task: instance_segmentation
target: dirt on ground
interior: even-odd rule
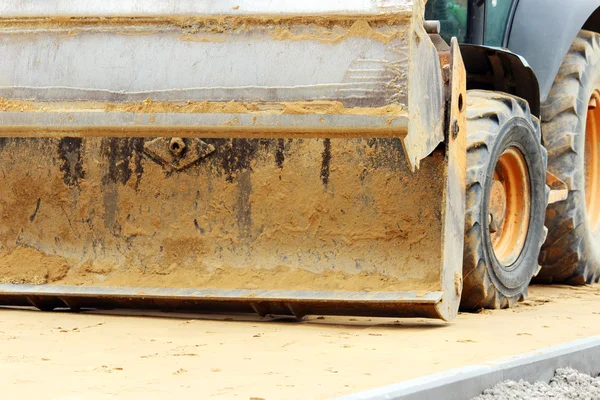
[[[330,398],[470,364],[475,364],[600,334],[600,287],[532,286],[530,298],[513,309],[460,315],[452,324],[434,320],[325,317],[309,317],[301,322],[250,316],[178,314],[127,312],[48,313],[19,309],[0,309],[0,380],[5,398],[27,398],[40,397],[60,399],[89,398],[166,398],[309,399]]]

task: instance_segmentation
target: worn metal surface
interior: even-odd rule
[[[218,130],[223,136],[232,125],[238,133],[275,132],[278,136],[327,130],[360,132],[375,130],[384,135],[402,138],[412,169],[443,140],[443,116],[442,90],[435,50],[423,27],[423,1],[401,0],[337,2],[266,3],[229,1],[217,4],[202,2],[142,2],[130,0],[97,5],[44,1],[24,7],[19,1],[4,3],[0,19],[0,97],[12,100],[0,102],[0,110],[13,112],[0,118],[0,125],[22,134],[32,125],[42,126],[48,131],[73,131],[83,124],[92,129],[110,128],[114,131],[184,129],[202,135]],[[14,100],[36,100],[36,104]]]
[[[446,100],[437,52],[422,26],[422,1],[393,0],[376,2],[354,2],[340,18],[338,4],[330,8],[311,2],[295,8],[288,3],[280,9],[238,3],[247,13],[240,19],[218,8],[196,10],[191,2],[170,13],[154,2],[146,10],[153,18],[111,13],[111,18],[97,18],[105,10],[74,6],[71,19],[67,2],[41,2],[0,22],[0,111],[0,304],[33,304],[43,309],[57,307],[135,307],[226,310],[301,315],[313,313],[453,318],[457,311],[461,285],[464,203],[464,111],[457,100],[465,88],[463,68],[457,56],[452,67],[453,87]],[[450,104],[448,140],[444,144],[444,103]],[[197,16],[191,24],[179,18],[189,12]],[[271,12],[291,17],[270,18]]]
[[[95,287],[67,286],[0,285],[0,300],[4,305],[21,306],[34,306],[43,310],[65,307],[76,310],[83,308],[136,308],[166,310],[257,313],[261,316],[270,315],[288,315],[300,318],[308,314],[350,315],[380,317],[424,317],[439,318],[437,308],[444,295],[440,292],[431,292],[423,295],[407,292],[321,292],[297,291],[233,290],[211,290],[151,288]]]
[[[69,0],[39,0],[35,2],[23,2],[19,0],[4,0],[0,5],[0,14],[7,17],[54,17],[59,16],[96,17],[137,16],[154,17],[180,15],[190,16],[205,15],[219,16],[224,15],[268,15],[272,16],[289,15],[383,15],[394,13],[411,12],[414,0],[306,0],[299,2],[285,1],[279,2],[248,0],[220,0],[215,2],[191,0],[105,0],[101,2],[73,2]]]
[[[357,302],[366,308],[340,305],[347,292],[414,292],[420,297],[452,289],[421,307],[414,301],[390,300],[384,305],[390,315],[420,315],[450,318],[456,311],[456,276],[461,258],[442,260],[443,253],[460,247],[462,235],[442,238],[459,225],[448,226],[461,210],[445,209],[448,196],[460,196],[462,188],[447,179],[447,159],[441,150],[424,159],[419,172],[410,172],[399,139],[214,139],[196,140],[180,139],[194,156],[186,161],[184,151],[180,157],[185,166],[164,155],[171,150],[171,140],[113,138],[55,139],[5,138],[0,143],[0,212],[3,217],[0,229],[0,280],[4,283],[20,284],[101,286],[211,289],[226,301],[234,290],[269,290],[271,295],[255,294],[257,300],[269,303],[264,309],[281,312],[277,298],[285,299],[281,291],[301,290],[314,292],[311,298],[296,298],[308,313],[368,313],[368,302]],[[140,304],[128,295],[114,295],[111,304],[125,306]],[[58,297],[53,293],[37,292],[29,287],[32,296]],[[248,299],[232,302],[247,311]],[[2,292],[0,302],[13,298]],[[159,153],[154,148],[162,144],[166,147]],[[56,290],[68,297],[69,291]],[[155,298],[151,292],[142,298]]]
[[[455,316],[457,311],[454,307],[460,300],[463,286],[462,263],[462,258],[464,243],[464,234],[466,182],[466,73],[458,43],[454,38],[451,42],[451,51],[449,68],[450,72],[450,87],[447,93],[447,144],[446,157],[447,163],[445,197],[443,201],[444,229],[442,240],[444,246],[442,250],[443,263],[442,284],[446,306],[450,314]]]
[[[157,136],[166,137],[215,138],[246,138],[250,137],[261,138],[370,137],[392,137],[403,136],[408,130],[408,120],[407,116],[364,115],[296,114],[242,113],[238,114],[202,113],[106,112],[102,109],[80,110],[71,108],[66,110],[58,110],[51,112],[34,112],[12,111],[0,112],[0,135],[16,137],[104,137],[108,136],[143,137]]]

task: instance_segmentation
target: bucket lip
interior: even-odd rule
[[[305,0],[301,2],[257,2],[253,0],[221,0],[217,2],[201,2],[193,0],[106,0],[102,2],[75,2],[68,0],[42,0],[24,4],[20,1],[14,0],[9,0],[0,5],[0,14],[5,18],[70,17],[167,17],[190,16],[287,16],[322,16],[333,15],[362,17],[367,16],[381,17],[403,13],[411,13],[416,4],[423,1],[407,0],[340,0],[325,2],[318,0]]]
[[[442,292],[435,291],[423,292],[368,292],[334,291],[284,290],[221,289],[156,288],[148,287],[83,286],[56,285],[7,284],[0,284],[0,303],[3,295],[70,297],[103,297],[116,299],[120,298],[157,299],[209,300],[213,301],[217,300],[229,301],[233,300],[248,301],[267,301],[271,300],[286,301],[317,301],[321,302],[336,301],[334,302],[345,301],[405,303],[422,303],[437,304],[442,298]]]
[[[433,318],[446,320],[450,319],[439,309],[443,302],[443,292],[352,292],[328,291],[241,290],[148,288],[120,287],[1,284],[0,289],[0,306],[35,307],[46,312],[58,308],[65,308],[77,311],[83,309],[119,309],[130,310],[135,309],[171,311],[232,313],[257,314],[262,317],[269,315],[303,317],[307,315],[330,315],[398,318],[413,317]]]

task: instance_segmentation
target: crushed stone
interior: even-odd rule
[[[549,383],[541,382],[530,383],[522,380],[518,382],[512,381],[506,381],[502,382],[490,389],[485,390],[483,394],[472,400],[544,400],[548,399],[561,400],[569,400],[573,399],[582,400],[591,400],[600,399],[600,377],[593,377],[579,372],[571,368],[563,368],[556,371],[555,375]]]

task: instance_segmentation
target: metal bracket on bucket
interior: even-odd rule
[[[214,146],[205,142],[200,139],[194,138],[186,139],[176,137],[172,138],[158,138],[148,141],[144,145],[144,150],[155,160],[169,170],[182,170],[200,160],[205,158],[215,151]]]
[[[465,209],[466,161],[466,73],[457,40],[453,38],[451,42],[450,73],[450,88],[448,92],[447,147],[448,168],[447,175],[447,192],[444,206],[445,216],[443,250],[444,268],[443,277],[444,295],[450,298],[448,312],[452,316],[456,315],[462,291],[462,266],[464,239]]]

